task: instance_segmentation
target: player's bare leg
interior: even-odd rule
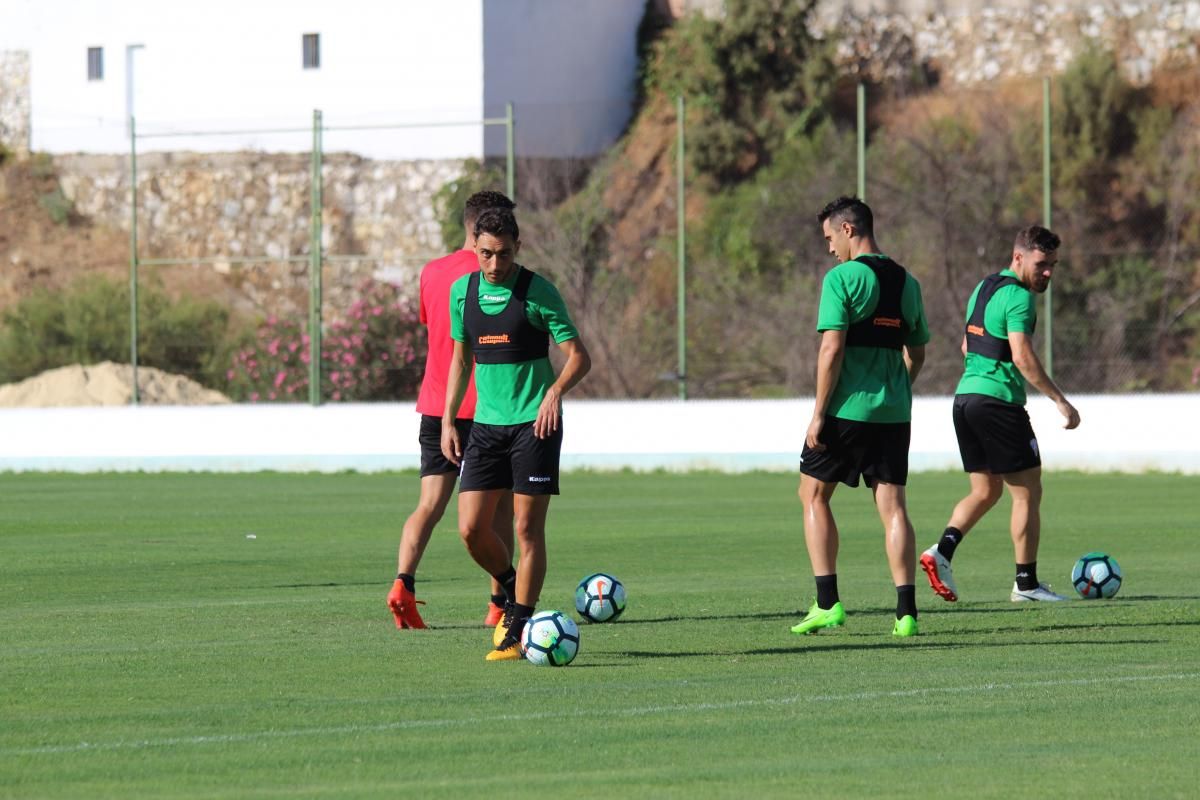
[[[506,492],[499,500],[492,521],[492,529],[496,536],[504,543],[510,554],[514,553],[513,508],[512,493]],[[484,623],[485,627],[493,628],[502,620],[504,590],[500,583],[493,577],[491,581],[491,597],[489,601]]]
[[[999,500],[1003,493],[1003,477],[984,472],[971,472],[969,476],[970,489],[968,493],[955,507],[940,541],[923,552],[918,560],[927,577],[934,593],[946,601],[953,602],[958,601],[958,591],[953,575],[951,560],[955,549],[962,539]]]
[[[906,490],[904,486],[879,481],[873,488],[874,499],[885,533],[885,545],[892,577],[897,591],[897,607],[892,634],[903,638],[913,636],[918,633],[914,578],[915,574],[915,536],[906,505]]]
[[[1035,467],[1030,469],[1002,476],[1012,497],[1012,508],[1010,528],[1015,558],[1018,563],[1036,562],[1040,540],[1040,504],[1042,496],[1041,467]]]
[[[1005,475],[1004,480],[1012,497],[1011,535],[1013,542],[1017,574],[1010,597],[1014,602],[1037,601],[1060,601],[1068,599],[1054,592],[1037,578],[1036,565],[1040,540],[1040,505],[1042,496],[1041,467],[1035,467],[1025,470]]]
[[[1004,478],[1001,476],[980,472],[969,473],[970,491],[954,508],[947,526],[957,528],[964,537],[999,500],[1003,493]]]
[[[831,498],[838,484],[821,481],[808,475],[802,475],[798,494],[803,505],[803,520],[806,545],[814,575],[835,574],[839,543],[839,533],[831,508]]]
[[[487,490],[483,491],[459,491],[459,529],[460,535],[470,555],[489,575],[497,576],[511,567],[511,550],[496,532],[493,526],[496,510],[507,490]]]
[[[836,627],[844,624],[845,614],[838,596],[836,577],[836,566],[839,544],[839,534],[831,507],[831,498],[838,484],[822,481],[802,473],[798,493],[803,506],[803,521],[806,545],[817,589],[818,596],[806,615],[791,631],[797,634],[809,634],[824,628]]]
[[[915,534],[906,507],[906,492],[904,486],[880,482],[873,489],[875,502],[885,533],[885,545],[894,586],[913,584],[915,573]]]
[[[398,575],[409,576],[407,580],[412,581],[434,528],[443,516],[454,488],[457,475],[452,472],[421,477],[419,500],[416,507],[404,524],[398,552]],[[404,584],[404,580],[398,576],[387,599],[387,604],[394,617],[397,628],[426,628],[418,611],[414,589]]]

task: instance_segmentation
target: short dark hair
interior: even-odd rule
[[[827,204],[818,214],[818,222],[823,223],[827,220],[831,220],[831,224],[837,225],[845,221],[849,221],[860,235],[873,235],[873,215],[871,210],[865,202],[854,196],[841,196]]]
[[[489,190],[473,193],[467,200],[464,207],[463,226],[469,230],[473,229],[476,222],[482,212],[490,208],[501,208],[511,210],[517,205],[509,198],[501,192]]]
[[[1016,236],[1013,247],[1027,252],[1035,250],[1045,253],[1055,252],[1061,244],[1061,238],[1048,229],[1035,225],[1022,229]]]
[[[498,238],[506,234],[510,236],[514,242],[519,240],[519,228],[514,214],[510,208],[492,208],[484,210],[479,216],[474,226],[473,235],[477,238],[486,233]]]

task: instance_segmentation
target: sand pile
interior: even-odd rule
[[[132,369],[130,365],[103,362],[92,366],[73,365],[50,370],[17,383],[0,386],[0,407],[48,407],[129,405],[132,395]],[[229,398],[216,391],[205,388],[187,377],[171,374],[158,369],[138,366],[139,403],[150,405],[199,405],[229,403]]]

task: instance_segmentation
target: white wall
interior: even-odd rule
[[[115,407],[47,409],[0,409],[0,471],[43,470],[90,471],[104,470],[323,471],[416,468],[419,463],[417,443],[418,417],[409,404],[305,406]],[[672,402],[567,401],[563,461],[564,468],[713,469],[732,471],[763,469],[797,472],[802,439],[812,408],[812,400]],[[1200,474],[1200,427],[1194,422],[1200,409],[1200,395],[1073,396],[1084,422],[1078,430],[1065,431],[1052,404],[1043,397],[1031,398],[1029,409],[1047,468],[1135,472],[1155,470]],[[910,465],[914,471],[961,468],[950,416],[952,398],[919,398],[915,401]]]
[[[600,153],[620,137],[631,116],[637,70],[636,32],[645,8],[644,0],[483,0],[484,28],[484,107],[488,116],[503,116],[506,102],[514,103],[516,119],[516,149],[524,157],[585,156]],[[486,134],[487,155],[502,156],[505,151],[504,129],[489,128]]]
[[[134,111],[140,134],[254,128],[309,128],[313,109],[321,108],[327,125],[479,121],[486,115],[503,116],[506,100],[517,104],[520,155],[593,155],[612,142],[628,121],[633,87],[635,37],[643,0],[286,0],[207,0],[202,4],[167,0],[0,0],[0,49],[27,49],[32,53],[32,148],[49,152],[127,153],[126,47],[144,45],[134,52]],[[484,153],[484,127],[467,126],[326,133],[325,149],[395,160],[479,157]],[[304,151],[312,144],[307,132],[247,136],[146,139],[138,149],[215,151],[245,149]],[[320,33],[321,69],[303,70],[301,38],[304,33]],[[104,47],[104,80],[87,81],[87,48]],[[503,128],[496,129],[499,152],[503,153]]]
[[[127,152],[125,46],[139,43],[145,48],[135,52],[134,112],[142,132],[310,126],[312,108],[322,108],[328,125],[437,120],[481,120],[482,72],[480,0],[399,1],[369,0],[262,2],[214,0],[199,4],[153,0],[123,0],[118,3],[45,0],[36,4],[32,61],[33,147],[48,152]],[[482,131],[478,125],[413,132],[331,133],[325,138],[328,150],[353,149],[378,158],[453,158],[480,154]],[[248,148],[283,151],[308,149],[312,135],[306,133],[249,137],[151,139],[143,143],[143,149],[214,151]],[[320,33],[321,68],[302,70],[302,34]],[[105,76],[99,83],[86,80],[87,47],[104,46]]]

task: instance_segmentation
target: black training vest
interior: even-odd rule
[[[526,297],[535,273],[518,265],[520,271],[509,301],[501,313],[494,315],[485,314],[479,304],[479,284],[481,272],[471,273],[468,284],[464,312],[464,328],[476,362],[483,364],[508,364],[526,362],[548,357],[549,349],[549,333],[537,329],[528,320],[526,313]]]
[[[901,300],[907,273],[904,268],[886,256],[859,256],[854,260],[869,267],[879,283],[879,300],[873,313],[864,319],[850,325],[847,330],[846,346],[865,346],[901,350],[909,332],[909,325],[904,321],[901,309]]]
[[[968,352],[978,354],[1000,362],[1012,363],[1012,351],[1009,341],[1005,338],[996,337],[987,332],[984,321],[986,306],[996,292],[1002,287],[1020,283],[1016,278],[996,273],[985,278],[980,285],[972,313],[966,324],[965,329]]]

